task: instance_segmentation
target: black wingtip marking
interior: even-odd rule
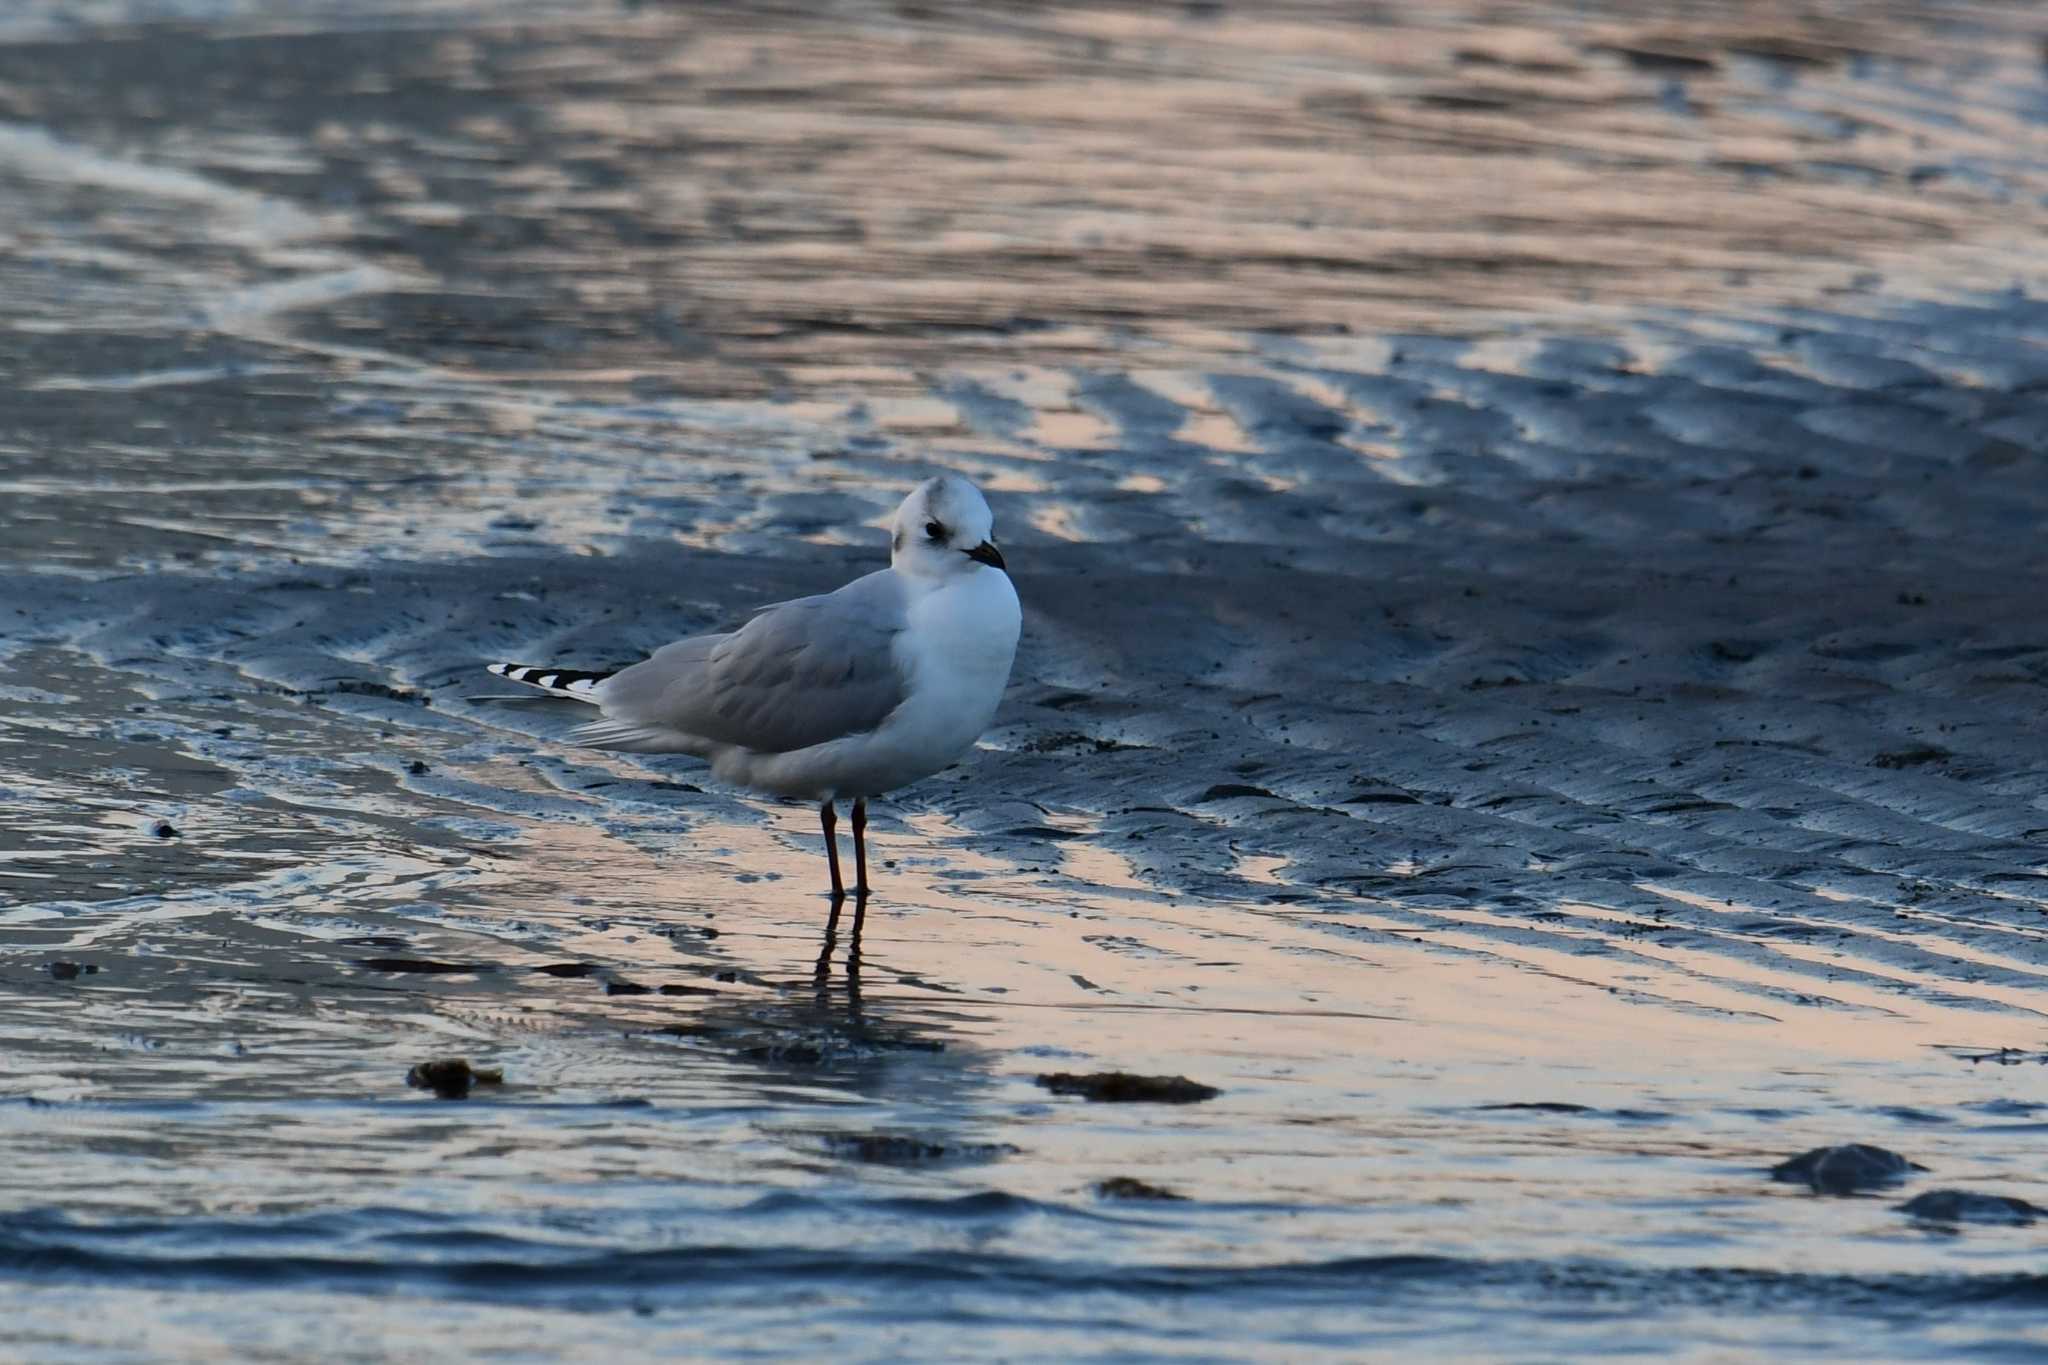
[[[613,671],[587,671],[505,663],[487,665],[487,672],[541,689],[559,693],[573,691],[584,695],[613,675]]]

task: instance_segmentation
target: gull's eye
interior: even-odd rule
[[[938,521],[929,521],[924,528],[927,535],[932,541],[943,541],[946,537],[946,530]]]

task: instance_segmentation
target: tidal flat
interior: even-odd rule
[[[258,1359],[2029,1359],[2048,1351],[2039,1145],[2048,1113],[2048,260],[2048,75],[2027,5],[1427,5],[716,5],[458,0],[26,0],[0,19],[0,1356],[39,1361]],[[945,467],[987,488],[1026,621],[1007,703],[969,760],[873,808],[878,885],[857,941],[828,911],[813,812],[721,790],[694,764],[571,749],[561,711],[480,703],[495,659],[613,665],[884,563],[882,519],[914,480]]]

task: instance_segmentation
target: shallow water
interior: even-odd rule
[[[1321,7],[1058,8],[1011,20],[941,5],[794,13],[771,7],[157,4],[14,8],[0,23],[0,365],[0,1353],[31,1359],[742,1356],[1077,1358],[2029,1357],[2048,1347],[2038,1226],[1936,1225],[1897,1212],[1905,1195],[1954,1188],[2048,1202],[2036,1160],[2048,1043],[2048,743],[2043,734],[2048,315],[2040,257],[2048,93],[2023,6],[1878,6],[1771,17],[1576,5],[1361,21]],[[813,814],[710,789],[691,766],[567,749],[556,711],[472,704],[497,657],[613,662],[877,564],[880,516],[935,464],[988,486],[1028,618],[1010,698],[978,754],[876,810],[881,895],[828,932]],[[1786,1155],[1858,1140],[1928,1166],[1896,1192],[1827,1199],[1766,1176]],[[1043,1072],[1183,1073],[1223,1093],[1189,1106],[1096,1105],[1037,1086]],[[408,1067],[451,1054],[506,1073],[459,1104],[406,1088]],[[1112,1177],[1139,1177],[1182,1200],[1104,1198]]]

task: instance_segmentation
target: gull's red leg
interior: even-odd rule
[[[855,892],[857,897],[864,900],[870,892],[864,836],[867,820],[865,797],[855,799],[852,811],[852,828],[857,870]]]
[[[830,869],[833,903],[835,910],[846,894],[842,879],[836,843],[837,815],[832,801],[828,799],[821,804],[820,813],[824,842]]]

